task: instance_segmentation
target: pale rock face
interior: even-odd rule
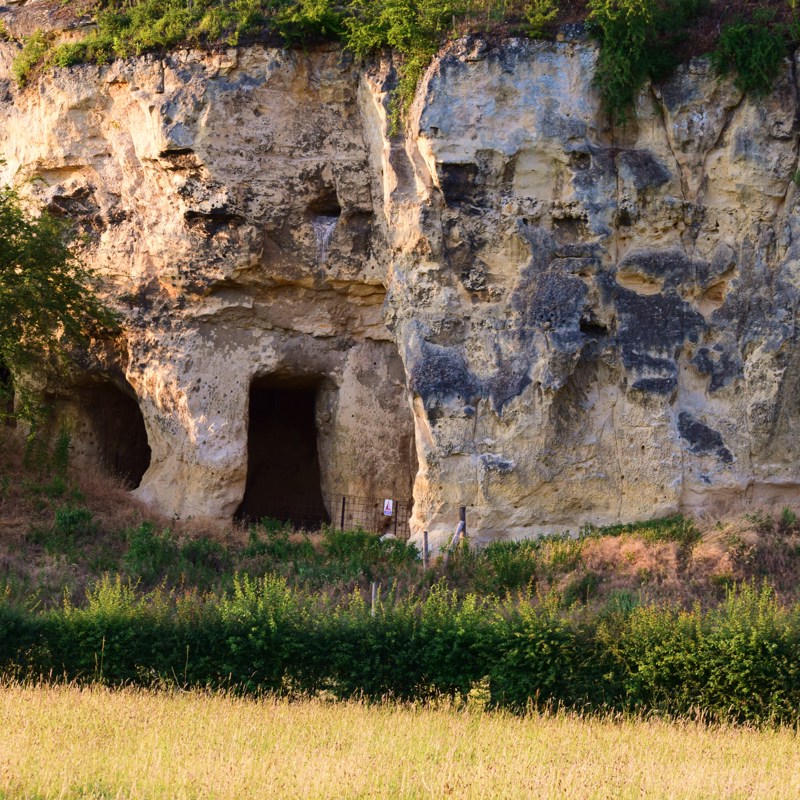
[[[633,124],[610,131],[592,81],[596,49],[584,42],[544,43],[511,40],[498,47],[463,39],[440,54],[417,93],[407,135],[388,135],[389,64],[360,69],[335,51],[289,52],[254,47],[215,54],[183,53],[53,72],[20,93],[6,80],[0,88],[0,142],[5,176],[79,221],[89,235],[86,256],[124,312],[125,356],[116,362],[139,400],[153,457],[137,494],[168,514],[229,518],[242,500],[246,480],[248,396],[252,379],[273,375],[288,385],[316,386],[316,425],[322,489],[333,493],[404,498],[414,492],[413,532],[429,529],[435,543],[451,533],[461,505],[467,506],[469,532],[486,539],[644,518],[705,507],[728,499],[790,501],[800,486],[800,454],[796,440],[800,369],[794,341],[800,270],[795,64],[789,63],[770,97],[749,100],[700,59],[683,66],[668,83],[642,91]],[[11,47],[4,46],[0,75],[8,75]]]
[[[406,143],[415,186],[426,186],[426,207],[417,242],[400,246],[395,261],[395,284],[403,290],[390,292],[392,328],[403,354],[413,395],[420,459],[418,525],[454,519],[458,505],[468,505],[472,529],[485,536],[518,536],[544,530],[635,519],[701,507],[726,497],[767,500],[795,496],[798,475],[797,446],[790,432],[798,415],[794,348],[797,299],[795,173],[797,167],[796,88],[789,62],[775,92],[766,99],[744,99],[729,80],[719,80],[705,61],[692,61],[663,86],[642,91],[634,124],[609,132],[591,82],[595,51],[584,44],[511,42],[494,51],[459,42],[432,67],[415,105],[414,136]]]
[[[56,71],[22,93],[5,84],[10,97],[1,109],[0,150],[6,158],[5,177],[28,189],[37,199],[76,218],[89,235],[85,259],[103,277],[105,293],[124,311],[125,353],[119,364],[142,410],[152,457],[136,494],[168,515],[231,518],[242,500],[246,480],[249,387],[254,378],[273,375],[284,385],[316,387],[316,421],[322,492],[409,500],[416,468],[412,418],[402,363],[382,317],[387,268],[380,237],[373,230],[372,177],[355,97],[359,74],[333,50],[312,55],[255,48],[212,55],[184,52],[166,59],[144,58],[111,65]],[[91,455],[84,386],[71,410],[77,456]],[[9,49],[2,68],[8,75]]]

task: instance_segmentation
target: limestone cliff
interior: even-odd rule
[[[242,502],[247,478],[249,387],[258,384],[312,389],[322,491],[399,499],[414,494],[413,530],[444,536],[466,504],[473,534],[511,536],[660,515],[732,498],[785,501],[800,485],[800,447],[793,434],[800,414],[800,352],[795,348],[800,265],[796,64],[790,62],[770,97],[747,99],[701,59],[680,68],[670,82],[641,92],[634,124],[609,130],[591,81],[596,50],[585,41],[547,43],[511,40],[497,46],[473,39],[454,43],[434,62],[418,92],[407,134],[389,135],[386,112],[393,75],[389,63],[361,68],[333,48],[303,52],[254,47],[212,54],[191,52],[51,72],[21,91],[9,79],[13,45],[4,45],[0,58],[0,151],[6,159],[2,177],[76,220],[87,234],[86,257],[125,316],[122,355],[102,374],[136,393],[152,455],[137,494],[166,513],[229,518]],[[89,458],[93,442],[85,403],[72,401],[94,385],[79,378],[61,404],[76,426],[76,450]]]

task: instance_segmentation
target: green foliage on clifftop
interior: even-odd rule
[[[723,30],[712,58],[717,70],[723,74],[733,69],[737,73],[736,84],[744,92],[762,94],[770,90],[779,72],[781,63],[788,53],[788,43],[798,40],[798,20],[795,16],[790,25],[778,23],[773,9],[756,9],[750,19],[739,18]]]
[[[183,46],[230,45],[272,36],[291,46],[305,46],[323,40],[336,40],[361,58],[389,49],[398,54],[398,81],[394,95],[394,119],[396,124],[411,104],[419,80],[445,40],[469,31],[513,33],[539,37],[554,33],[556,24],[584,14],[590,32],[601,45],[595,78],[607,113],[614,122],[626,122],[638,93],[648,80],[662,81],[686,53],[685,43],[692,38],[698,25],[715,30],[712,40],[703,39],[709,50],[718,42],[712,58],[720,73],[735,69],[739,86],[746,91],[766,92],[776,78],[789,46],[800,41],[797,0],[764,0],[755,7],[746,2],[722,3],[717,0],[587,0],[577,4],[556,0],[101,0],[94,12],[96,28],[82,39],[52,46],[41,32],[26,38],[13,69],[21,85],[38,63],[65,67],[80,63],[104,63],[112,59]]]
[[[602,93],[605,108],[612,119],[624,122],[634,105],[637,93],[648,79],[656,81],[665,78],[678,62],[676,46],[689,34],[691,24],[708,6],[708,0],[667,0],[661,3],[654,0],[588,0],[590,26],[601,44],[595,79]]]

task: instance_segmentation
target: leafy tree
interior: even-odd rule
[[[70,348],[85,345],[94,336],[109,332],[115,325],[115,315],[102,304],[90,286],[91,273],[82,263],[75,250],[67,223],[45,211],[36,217],[24,210],[17,192],[7,187],[0,189],[0,363],[7,379],[0,382],[0,391],[9,394],[11,381],[8,376],[35,369],[55,369],[64,365]]]

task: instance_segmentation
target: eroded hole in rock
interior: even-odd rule
[[[123,481],[127,488],[134,489],[139,485],[150,464],[151,453],[143,417],[136,399],[110,382],[104,382],[82,387],[77,391],[79,413],[72,432],[74,452],[84,460],[98,463],[109,472]]]
[[[337,218],[341,216],[342,210],[335,190],[330,190],[323,193],[309,204],[308,209],[309,215],[313,217],[330,217]]]
[[[318,387],[309,381],[290,383],[272,377],[253,380],[250,391],[248,437],[248,470],[244,497],[236,515],[237,519],[252,521],[268,517],[291,521],[297,526],[314,527],[330,521],[322,496],[315,413]]]
[[[569,157],[569,166],[574,170],[579,171],[588,170],[591,166],[591,157],[589,153],[581,152],[572,152]]]
[[[607,326],[593,318],[581,318],[579,325],[581,332],[592,338],[600,338],[608,335],[608,330]]]
[[[326,260],[327,255],[336,226],[341,216],[342,210],[335,192],[331,191],[324,194],[308,205],[308,213],[314,233],[316,244],[316,261],[319,266]]]
[[[618,211],[617,218],[617,225],[625,227],[630,227],[633,221],[629,210],[624,208],[623,208]]]

